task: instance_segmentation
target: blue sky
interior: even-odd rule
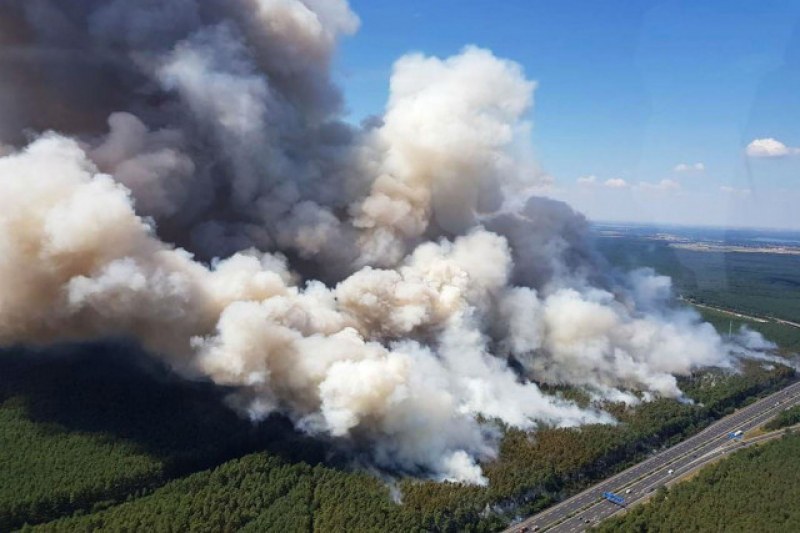
[[[533,122],[532,142],[539,164],[555,180],[546,194],[566,200],[593,219],[695,224],[800,228],[800,149],[800,95],[800,1],[670,1],[408,0],[401,2],[350,0],[362,23],[359,32],[343,42],[336,69],[353,122],[383,110],[393,61],[411,51],[444,57],[458,53],[466,44],[475,44],[522,65],[528,78],[538,82],[531,118]],[[785,146],[768,144],[769,149],[751,149],[756,158],[746,155],[746,146],[755,139],[775,139]]]

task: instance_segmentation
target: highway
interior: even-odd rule
[[[506,532],[547,531],[554,533],[572,533],[585,530],[622,509],[601,497],[603,492],[612,492],[624,497],[628,506],[649,497],[654,490],[711,462],[731,450],[744,445],[729,438],[729,433],[739,430],[745,432],[760,426],[787,407],[800,404],[800,382],[796,382],[779,391],[751,404],[716,422],[697,434],[547,509],[540,513],[510,527]],[[748,442],[763,440],[759,437]]]

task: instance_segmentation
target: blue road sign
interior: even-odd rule
[[[609,501],[618,505],[623,505],[625,500],[624,499],[624,498],[618,495],[611,492],[604,492],[603,497]]]

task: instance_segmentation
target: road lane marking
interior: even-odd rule
[[[717,440],[725,436],[726,432],[721,432],[716,435],[705,435],[711,432],[739,426],[738,420],[747,417],[743,423],[760,425],[774,416],[774,412],[779,412],[778,408],[770,404],[774,397],[781,394],[788,395],[790,390],[800,387],[800,380],[781,391],[775,393],[739,410],[731,419],[718,421],[696,434],[666,450],[660,454],[653,456],[585,490],[581,493],[561,502],[537,515],[537,522],[544,518],[554,515],[548,523],[544,524],[543,531],[567,522],[576,515],[572,510],[579,501],[573,499],[581,495],[581,502],[593,492],[609,486],[612,481],[617,482],[631,474],[638,468],[642,469],[654,459],[658,459],[653,466],[657,467],[636,479],[632,483],[638,483],[647,479],[657,479],[659,484],[663,479],[670,480],[669,476],[653,477],[658,475],[658,470],[671,462],[677,462],[686,461],[690,452],[702,450],[716,444]],[[784,405],[797,398],[800,394],[794,394],[784,401]],[[597,499],[585,509],[580,509],[585,511],[597,505],[601,500]],[[693,444],[696,440],[700,444]],[[612,514],[620,511],[616,509]]]

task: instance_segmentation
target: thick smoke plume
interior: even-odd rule
[[[672,305],[669,279],[642,270],[623,277],[609,273],[588,243],[586,220],[562,203],[525,194],[545,180],[531,158],[527,140],[534,88],[517,65],[474,46],[447,60],[410,54],[395,63],[386,113],[359,129],[341,121],[343,99],[331,80],[330,67],[337,41],[360,24],[344,0],[11,0],[0,5],[0,344],[35,343],[131,336],[183,375],[237,388],[231,404],[257,419],[274,412],[285,413],[304,431],[356,442],[370,450],[375,464],[465,482],[485,482],[478,463],[494,456],[497,435],[492,420],[523,428],[613,421],[608,415],[544,394],[534,382],[583,386],[600,397],[636,401],[632,392],[679,397],[676,377],[703,366],[732,366],[736,356],[766,347],[758,337],[748,338],[748,348],[726,342],[692,312]]]

